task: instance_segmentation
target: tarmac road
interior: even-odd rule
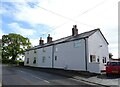
[[[92,86],[97,87],[102,87],[100,86],[95,84],[89,83],[82,81],[71,78],[66,77],[62,76],[56,75],[49,73],[39,71],[25,68],[22,68],[10,66],[3,66],[2,71],[2,82],[3,86],[7,85],[11,86],[9,85],[57,85],[55,86],[60,85],[58,86],[60,87],[60,86],[63,87],[63,85],[68,85],[72,87],[74,87],[71,85],[77,85],[79,87],[81,86],[84,87],[82,86],[87,87],[91,87],[89,86],[94,87]]]

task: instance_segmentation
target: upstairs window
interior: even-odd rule
[[[43,52],[46,52],[45,48],[43,48]]]
[[[58,48],[55,44],[54,49],[56,53],[58,50]]]
[[[76,40],[75,42],[74,40],[74,47],[76,48],[80,47],[80,40]]]
[[[58,50],[57,46],[55,49],[56,53]]]
[[[96,62],[96,55],[90,55],[90,62]]]
[[[27,54],[29,54],[29,51],[27,51]]]

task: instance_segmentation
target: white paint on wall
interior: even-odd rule
[[[52,68],[52,46],[47,46],[49,47],[45,47],[38,49],[38,67],[41,67]]]
[[[58,68],[70,70],[86,71],[86,67],[87,67],[87,71],[96,73],[100,73],[102,71],[100,70],[105,70],[105,64],[107,63],[103,63],[103,57],[106,57],[106,62],[110,60],[109,59],[108,45],[105,40],[101,34],[99,30],[97,31],[89,37],[84,39],[81,39],[73,41],[62,43],[56,44],[49,46],[36,49],[36,53],[34,53],[34,50],[32,50],[25,52],[25,60],[24,64],[29,66],[41,67],[48,68]],[[94,62],[90,62],[90,55],[95,55],[96,60],[95,58]],[[34,62],[34,56],[36,58],[36,62],[34,65],[33,60]],[[29,58],[29,63],[27,64],[27,58]],[[86,57],[87,59],[87,65],[86,62]],[[97,60],[99,57],[99,61]],[[85,48],[86,45],[86,50]],[[86,40],[86,44],[85,42]]]
[[[107,63],[103,63],[102,59],[104,58],[102,57],[106,57],[106,60],[109,61],[109,58],[108,45],[99,31],[95,32],[94,34],[89,37],[88,42],[88,50],[89,56],[88,54],[89,58],[88,56],[89,59],[88,68],[89,71],[96,72],[100,72],[100,70],[105,70],[105,64]],[[90,62],[90,55],[95,55],[96,57],[96,61],[94,62]],[[99,58],[99,62],[98,63],[97,58]],[[98,70],[97,68],[98,66]]]
[[[85,70],[85,43],[84,39],[80,39],[82,40],[73,41],[60,44],[57,44],[55,47],[56,50],[57,47],[57,52],[55,51],[54,56],[54,68],[59,68],[71,70]],[[55,56],[57,56],[57,60],[55,60]]]

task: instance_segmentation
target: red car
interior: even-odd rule
[[[108,63],[107,61],[106,70],[106,75],[115,74],[120,74],[120,61],[109,61]]]

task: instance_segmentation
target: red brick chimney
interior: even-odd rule
[[[39,43],[39,45],[43,45],[44,43],[44,39],[43,41],[41,36],[40,38]]]
[[[52,42],[52,36],[51,38],[49,33],[48,35],[47,39],[47,43],[48,43]]]
[[[73,25],[72,32],[72,36],[74,36],[78,35],[78,32],[77,25]]]

